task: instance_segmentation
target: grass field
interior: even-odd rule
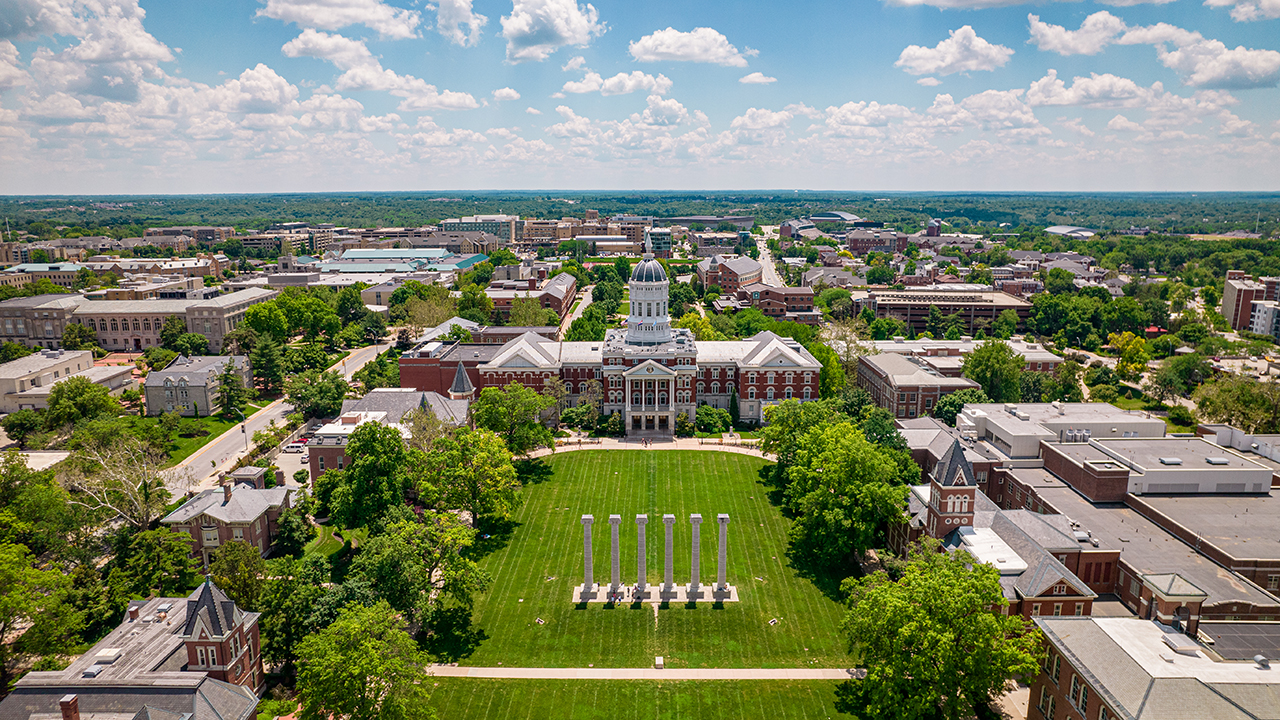
[[[836,681],[682,681],[556,680],[490,680],[455,678],[437,678],[430,703],[442,718],[453,720],[518,720],[550,718],[569,720],[626,720],[684,718],[715,718],[719,720],[816,720],[836,717]]]
[[[542,476],[524,487],[524,503],[509,529],[489,530],[495,537],[481,540],[482,564],[494,578],[493,586],[476,600],[471,614],[456,608],[441,637],[428,647],[439,660],[479,666],[576,667],[648,667],[661,654],[669,667],[849,667],[851,662],[837,633],[843,609],[790,566],[786,553],[786,520],[768,498],[769,490],[758,478],[765,461],[748,455],[702,451],[586,450],[548,457]],[[728,581],[738,587],[741,603],[687,605],[574,605],[571,589],[582,582],[583,554],[581,514],[594,514],[593,549],[596,583],[610,581],[610,513],[621,514],[620,563],[623,583],[636,581],[636,513],[647,513],[647,582],[662,582],[664,531],[661,514],[676,514],[674,563],[675,583],[688,583],[690,570],[690,513],[702,513],[701,580],[705,585],[715,581],[718,541],[715,515],[729,513]]]

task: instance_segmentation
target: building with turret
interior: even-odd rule
[[[551,382],[563,383],[570,405],[600,396],[603,415],[619,414],[628,435],[673,435],[676,418],[682,413],[692,418],[700,405],[730,410],[735,407],[744,422],[764,422],[764,408],[789,399],[818,400],[821,363],[796,341],[767,331],[739,341],[698,341],[690,330],[672,327],[669,311],[669,279],[663,266],[650,251],[631,271],[626,327],[607,330],[603,341],[560,342],[529,332],[501,345],[427,340],[402,355],[400,362],[402,386],[449,396],[477,396],[485,387],[501,387],[513,382],[541,391]]]

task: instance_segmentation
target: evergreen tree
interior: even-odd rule
[[[264,336],[256,344],[251,355],[251,367],[257,386],[267,393],[278,393],[283,385],[285,374],[283,353],[279,344],[272,337]]]
[[[241,412],[247,398],[247,391],[244,385],[243,379],[237,370],[234,361],[228,361],[219,375],[219,384],[217,392],[217,401],[220,413],[227,416],[232,416]]]

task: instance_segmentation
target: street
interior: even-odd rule
[[[246,422],[230,429],[179,464],[176,468],[189,474],[195,481],[194,490],[214,487],[220,472],[227,471],[247,452],[252,443],[252,434],[264,429],[273,421],[279,426],[286,422],[286,417],[293,409],[284,398],[271,403],[256,413],[248,417]],[[348,382],[355,373],[378,354],[390,347],[390,342],[355,350],[342,362],[338,363],[328,369],[342,371]]]
[[[765,239],[757,240],[757,245],[760,252],[759,262],[763,265],[762,280],[763,284],[778,287],[785,287],[786,285],[778,273],[773,259]]]
[[[559,334],[562,339],[567,336],[568,331],[573,321],[582,316],[582,315],[593,300],[592,295],[593,286],[587,286],[581,294],[576,308],[569,313],[561,323]]]

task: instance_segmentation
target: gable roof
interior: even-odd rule
[[[182,635],[189,637],[194,636],[197,626],[203,624],[213,636],[222,637],[241,623],[243,614],[233,601],[229,599],[223,591],[206,578],[205,582],[188,597],[185,623]]]
[[[742,358],[741,365],[759,367],[774,366],[785,367],[790,366],[807,369],[821,368],[821,364],[795,340],[781,337],[769,331],[764,331],[746,340],[757,344]]]
[[[508,368],[524,368],[553,369],[559,367],[558,344],[532,332],[526,332],[502,346],[501,350],[489,361],[480,365],[481,369],[490,371]]]
[[[976,487],[976,483],[971,464],[964,458],[964,451],[957,438],[952,438],[950,447],[935,466],[933,474],[935,480],[941,486],[953,486]]]
[[[205,514],[219,521],[229,523],[251,523],[266,513],[269,509],[281,506],[291,494],[298,492],[297,488],[278,487],[259,489],[246,484],[237,484],[232,487],[231,499],[227,500],[221,488],[206,489],[160,520],[164,525],[189,522]]]

